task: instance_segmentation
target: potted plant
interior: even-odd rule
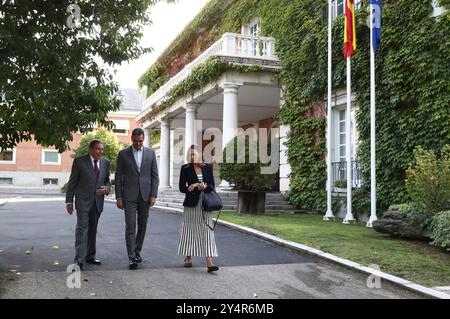
[[[347,191],[347,181],[343,179],[339,179],[341,180],[336,180],[334,183],[334,188],[335,192],[342,193]]]
[[[238,209],[239,213],[248,214],[263,214],[265,211],[265,202],[266,192],[271,190],[277,174],[265,174],[261,173],[261,167],[268,165],[261,163],[255,140],[250,141],[247,137],[244,141],[242,137],[236,137],[228,143],[223,153],[223,161],[220,166],[220,178],[234,185],[232,189],[238,191]],[[248,154],[256,154],[256,161],[251,161],[252,157]],[[239,138],[241,138],[241,142],[237,143]],[[227,161],[227,151],[229,155]],[[233,149],[233,154],[230,153]]]

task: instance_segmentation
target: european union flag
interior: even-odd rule
[[[377,51],[379,45],[381,41],[381,37],[382,15],[382,7],[381,0],[370,0],[371,8],[373,15],[372,14],[373,19],[372,23],[373,29],[372,44],[374,51]]]

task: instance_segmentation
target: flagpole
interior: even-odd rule
[[[335,219],[332,211],[332,175],[331,152],[331,138],[332,124],[331,126],[332,118],[332,77],[332,25],[333,21],[332,12],[332,0],[329,0],[328,3],[328,89],[327,100],[328,104],[327,111],[327,173],[327,210],[323,220],[328,221],[330,218]]]
[[[371,145],[370,143],[371,151],[370,157],[371,165],[371,212],[369,220],[366,225],[368,227],[372,227],[372,223],[377,220],[376,211],[376,148],[375,150],[376,142],[376,116],[375,109],[376,105],[375,88],[375,49],[373,44],[374,34],[374,10],[371,6],[370,31],[370,76],[371,80],[370,89],[370,127]]]
[[[343,221],[344,224],[349,224],[349,222],[355,220],[352,214],[352,180],[351,157],[351,115],[350,117],[351,109],[351,58],[347,56],[346,64],[347,62],[347,97],[346,120],[346,167],[347,189],[347,212],[345,217]]]

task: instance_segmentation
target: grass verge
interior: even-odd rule
[[[450,254],[443,249],[433,246],[425,242],[397,239],[379,233],[370,228],[365,227],[365,223],[357,223],[345,226],[339,218],[334,221],[324,222],[320,214],[287,214],[283,212],[267,212],[263,215],[243,215],[233,211],[222,211],[220,219],[266,232],[284,239],[309,246],[364,265],[375,264],[379,266],[382,271],[429,287],[450,285]]]

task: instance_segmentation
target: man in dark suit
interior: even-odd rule
[[[154,150],[143,146],[144,138],[144,131],[140,128],[135,128],[132,133],[132,146],[119,152],[117,160],[115,179],[117,207],[125,210],[126,233],[125,236],[130,269],[136,269],[138,264],[142,261],[141,252],[145,236],[149,212],[149,208],[155,204],[158,190],[159,182],[158,170],[156,156]],[[136,230],[136,220],[137,222],[137,233]]]
[[[103,209],[104,201],[104,196],[109,193],[111,186],[109,177],[110,173],[109,168],[109,162],[102,158],[104,150],[102,142],[98,140],[92,140],[89,144],[89,154],[74,159],[68,186],[66,197],[66,209],[70,216],[74,210],[73,200],[75,195],[75,207],[77,214],[76,237],[75,247],[76,253],[74,262],[82,269],[85,262],[98,265],[102,264],[99,260],[95,258],[96,252],[96,240],[98,220]]]

